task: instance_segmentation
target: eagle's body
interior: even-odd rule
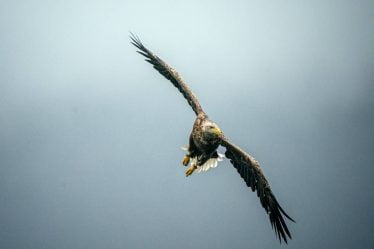
[[[217,147],[222,146],[226,148],[225,156],[230,159],[230,161],[244,180],[249,188],[250,186],[252,191],[256,191],[262,205],[269,216],[270,221],[278,236],[279,240],[283,239],[287,244],[287,237],[292,238],[285,221],[284,216],[293,222],[293,220],[281,207],[275,197],[259,165],[258,161],[227,139],[217,124],[210,120],[200,105],[197,99],[188,86],[182,79],[177,72],[144,46],[137,37],[131,35],[132,44],[139,49],[138,53],[146,57],[146,61],[152,64],[156,70],[173,83],[183,95],[195,113],[196,117],[190,137],[186,155],[183,160],[183,164],[186,166],[190,165],[186,172],[186,176],[191,175],[197,168],[197,171],[205,170],[216,167],[218,161],[221,161],[223,156],[217,152]]]
[[[189,142],[188,151],[183,161],[183,165],[187,166],[190,158],[195,158],[197,163],[191,163],[191,166],[187,169],[186,175],[189,176],[198,167],[203,165],[210,159],[217,159],[219,156],[217,150],[221,140],[222,140],[223,134],[218,126],[213,122],[209,119],[205,113],[199,113],[196,118],[193,127],[190,137]]]

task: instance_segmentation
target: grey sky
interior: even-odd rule
[[[280,248],[267,217],[256,196],[245,185],[228,161],[222,162],[216,170],[186,178],[181,162],[183,154],[179,147],[186,144],[195,116],[179,92],[138,55],[129,43],[128,31],[135,32],[150,49],[179,71],[197,95],[203,107],[233,141],[258,159],[281,205],[298,223],[289,225],[294,238],[286,248],[373,248],[374,192],[372,181],[374,156],[373,152],[374,62],[374,1],[220,1],[25,1],[0,1],[0,247],[9,249],[72,248]]]

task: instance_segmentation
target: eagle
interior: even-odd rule
[[[191,133],[189,137],[189,143],[185,149],[187,152],[182,161],[183,166],[188,166],[185,176],[189,176],[195,172],[205,171],[211,168],[215,168],[220,160],[221,162],[224,157],[228,158],[237,171],[244,180],[246,184],[254,192],[256,191],[262,206],[265,210],[270,220],[271,225],[274,230],[280,242],[287,243],[287,239],[292,239],[291,234],[284,219],[286,218],[294,223],[295,221],[283,210],[272,191],[268,182],[260,167],[259,163],[255,158],[227,139],[227,138],[217,124],[211,120],[204,111],[195,95],[181,77],[178,72],[144,46],[138,37],[131,33],[130,34],[131,43],[138,49],[137,52],[145,57],[146,61],[153,65],[154,68],[174,85],[182,94],[192,108],[196,116]],[[223,146],[226,150],[224,156],[216,151],[219,146]]]

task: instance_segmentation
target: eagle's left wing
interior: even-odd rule
[[[226,157],[230,159],[230,161],[237,170],[240,175],[244,180],[249,188],[250,186],[253,192],[257,190],[257,195],[260,199],[261,204],[266,211],[269,216],[270,221],[273,228],[274,228],[279,240],[283,239],[287,244],[287,235],[290,239],[292,238],[283,216],[287,217],[289,220],[294,221],[282,208],[275,197],[271,189],[269,184],[264,175],[257,160],[237,146],[228,141],[225,137],[221,141],[222,146],[226,147],[226,151],[225,153]]]

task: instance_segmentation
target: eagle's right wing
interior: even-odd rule
[[[178,73],[178,72],[165,63],[165,62],[155,55],[144,46],[139,39],[139,38],[131,34],[130,37],[132,41],[131,43],[139,49],[138,53],[146,57],[146,61],[153,65],[156,70],[166,78],[171,81],[176,88],[181,92],[197,116],[200,113],[204,113],[196,97],[192,92],[188,86],[182,79]]]

